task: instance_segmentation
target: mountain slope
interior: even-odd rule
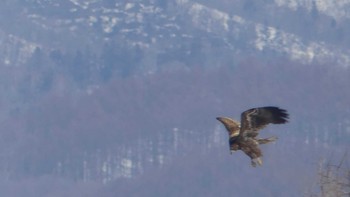
[[[65,51],[74,49],[78,50],[90,45],[96,53],[100,53],[103,47],[103,43],[113,40],[129,47],[138,47],[145,51],[153,51],[155,59],[159,55],[173,53],[177,51],[186,55],[196,53],[195,49],[190,47],[198,43],[203,48],[203,44],[212,47],[208,50],[216,50],[220,48],[228,53],[238,57],[242,55],[254,53],[259,56],[264,56],[267,51],[270,56],[286,56],[293,60],[309,63],[319,63],[330,62],[345,66],[349,65],[349,49],[319,40],[310,39],[284,30],[276,26],[253,21],[245,18],[238,14],[221,11],[193,1],[160,2],[156,1],[133,1],[113,3],[106,1],[82,1],[74,0],[62,2],[58,1],[28,1],[22,8],[21,16],[26,18],[36,28],[30,35],[18,35],[14,32],[10,33],[3,30],[5,36],[11,35],[51,50],[60,49]],[[269,12],[273,9],[278,9],[287,6],[293,9],[305,7],[305,13],[311,12],[310,3],[281,1],[268,2],[262,10]],[[315,4],[320,13],[335,13],[335,8],[341,7],[345,9],[349,2],[345,1],[332,5],[319,1]],[[336,19],[347,18],[343,11],[338,10]],[[48,32],[54,39],[37,36]],[[7,60],[9,55],[4,55],[3,61]],[[266,17],[271,14],[267,12]]]

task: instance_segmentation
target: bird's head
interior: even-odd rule
[[[231,144],[230,147],[231,154],[236,151],[240,149],[239,145],[237,144]]]
[[[216,117],[217,120],[222,121],[222,119],[225,117]]]
[[[227,125],[237,124],[237,125],[240,123],[230,118],[226,117],[217,117],[216,120],[220,121],[222,124]]]

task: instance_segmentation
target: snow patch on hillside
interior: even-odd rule
[[[0,51],[1,55],[0,56],[0,63],[2,63],[9,66],[11,65],[15,66],[20,65],[26,62],[32,55],[37,47],[41,47],[39,45],[31,42],[29,42],[23,39],[11,34],[9,35],[3,34],[5,33],[0,32],[0,47],[1,45]]]
[[[295,10],[299,7],[303,7],[310,11],[315,8],[322,13],[330,16],[338,20],[344,18],[349,19],[350,17],[350,0],[275,0],[275,2],[278,6],[282,6],[287,7],[293,10]]]
[[[214,9],[212,9],[204,5],[197,3],[192,3],[189,1],[182,1],[178,0],[179,5],[188,10],[188,13],[191,15],[194,25],[201,29],[221,37],[225,40],[229,47],[235,45],[235,40],[226,39],[225,37],[237,38],[239,40],[242,34],[247,34],[251,32],[255,32],[255,40],[249,43],[259,51],[268,50],[273,50],[288,55],[291,59],[306,63],[317,62],[335,62],[340,65],[345,66],[350,66],[350,59],[349,57],[350,51],[344,51],[332,46],[326,45],[325,43],[313,42],[308,42],[296,35],[279,30],[275,27],[265,25],[246,20],[238,15],[231,16],[224,12]],[[287,3],[291,8],[295,8],[300,5],[298,4],[300,1],[293,0],[289,1],[275,1],[281,6]],[[312,5],[312,1],[305,1],[305,5]],[[317,5],[322,5],[325,9],[325,5],[318,1]]]
[[[255,41],[255,48],[261,51],[267,48],[268,49],[277,50],[281,52],[286,53],[290,55],[291,59],[300,61],[306,63],[310,63],[313,61],[319,62],[328,61],[336,62],[340,65],[345,66],[350,66],[350,59],[348,55],[339,49],[333,48],[328,47],[323,43],[312,42],[306,43],[299,37],[293,34],[287,33],[276,29],[272,27],[266,27],[261,24],[257,24],[255,28],[256,33],[257,37]]]

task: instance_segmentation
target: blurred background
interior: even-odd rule
[[[164,196],[343,196],[350,191],[350,150],[350,0],[134,0],[2,0],[0,4],[0,146],[0,196],[24,197]],[[230,155],[226,130],[214,117],[228,116],[239,120],[241,112],[250,108],[269,105],[285,108],[290,114],[290,122],[285,125],[271,125],[261,132],[261,137],[278,136],[277,143],[262,146],[264,163],[262,167],[252,168],[248,157],[241,152]]]

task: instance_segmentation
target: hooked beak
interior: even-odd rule
[[[221,122],[222,122],[222,117],[217,117],[216,119]]]

